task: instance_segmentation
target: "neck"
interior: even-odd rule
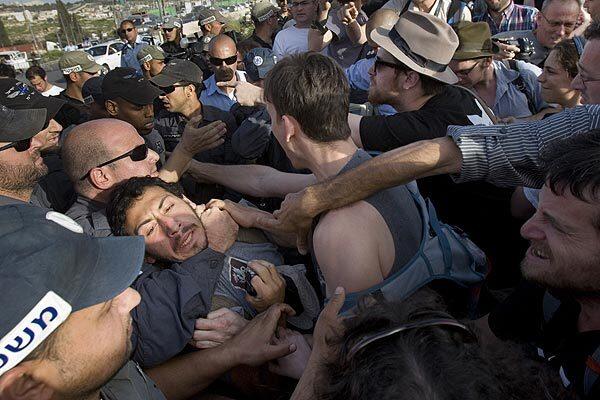
[[[488,90],[491,88],[495,88],[496,84],[496,79],[493,64],[490,64],[483,72],[483,79],[473,86],[476,91],[483,90]]]
[[[80,88],[75,85],[74,83],[68,83],[65,92],[69,97],[83,101],[83,97]]]
[[[600,330],[600,296],[596,295],[584,296],[586,297],[578,298],[577,300],[581,307],[578,322],[578,331],[582,332]]]
[[[433,7],[434,3],[435,5],[436,0],[426,0],[426,1],[419,3],[417,6],[418,10],[424,12],[429,13]]]
[[[19,200],[26,202],[29,202],[31,195],[33,191],[33,188],[29,188],[27,189],[22,189],[13,191],[9,191],[2,189],[0,189],[0,195]]]
[[[184,105],[184,109],[180,111],[180,114],[184,116],[187,119],[189,119],[197,113],[201,113],[202,109],[202,105],[201,105],[200,101],[197,100],[197,98],[193,98]]]
[[[106,205],[110,202],[112,195],[112,190],[108,189],[109,190],[99,190],[94,188],[87,191],[81,192],[77,191],[78,194],[88,199],[104,205]]]
[[[299,29],[305,29],[310,27],[311,23],[312,22],[299,23],[301,22],[296,22],[295,27]]]
[[[272,43],[272,39],[273,29],[267,24],[259,26],[258,25],[255,29],[255,33],[259,38],[267,43]]]
[[[356,145],[350,140],[345,140],[322,144],[317,144],[309,151],[305,152],[306,157],[305,161],[308,167],[314,174],[318,181],[323,181],[338,174],[341,169],[346,165],[357,149]]]
[[[568,96],[566,100],[562,105],[563,108],[572,108],[581,105],[581,96],[579,91],[572,91]]]
[[[416,111],[422,108],[434,95],[424,95],[420,89],[418,93],[407,94],[402,96],[396,96],[393,103],[392,101],[390,104],[396,111],[401,112],[405,112]]]

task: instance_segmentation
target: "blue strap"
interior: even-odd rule
[[[442,230],[434,207],[432,203],[427,199],[427,207],[429,215],[429,222],[435,232],[437,236],[441,246],[445,269],[446,272],[450,271],[452,264],[452,254],[450,245],[448,240],[445,234]]]

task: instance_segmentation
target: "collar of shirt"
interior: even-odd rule
[[[205,91],[207,96],[212,96],[217,92],[222,95],[226,96],[232,100],[236,99],[233,91],[231,95],[230,95],[225,92],[217,86],[216,81],[214,73],[211,77],[204,81],[206,87]],[[246,77],[245,72],[241,71],[236,71],[236,75],[237,81],[246,82]]]
[[[27,203],[19,199],[13,198],[8,196],[0,195],[0,206],[10,205],[17,204],[27,204]]]
[[[80,204],[88,209],[91,213],[106,209],[106,205],[105,205],[101,203],[90,199],[80,194],[77,195],[76,204]]]
[[[514,81],[518,78],[520,74],[516,71],[508,68],[502,62],[498,61],[493,62],[495,76],[496,80],[496,92],[495,107],[499,101],[502,97],[508,90],[510,83]]]

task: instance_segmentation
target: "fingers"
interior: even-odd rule
[[[276,270],[274,265],[262,260],[253,260],[248,263],[248,265],[258,276],[263,282],[267,285],[271,283],[277,278],[278,278],[278,274]]]
[[[221,210],[225,210],[227,209],[226,204],[226,202],[220,199],[211,199],[206,205],[207,208],[216,208]]]
[[[297,347],[295,344],[291,343],[292,344],[286,343],[281,344],[268,346],[265,351],[265,359],[277,359],[288,355],[296,351]]]
[[[220,87],[225,87],[236,88],[238,84],[237,80],[236,82],[217,82],[217,86]]]
[[[192,339],[196,341],[209,341],[217,343],[223,343],[229,339],[231,335],[216,331],[195,331],[193,334]]]
[[[195,325],[195,329],[198,330],[217,330],[226,328],[226,324],[221,320],[217,320],[213,318],[210,319],[200,318],[196,320]]]
[[[265,230],[276,230],[281,227],[281,221],[278,220],[274,214],[265,213],[257,216],[256,222],[257,226],[258,226]]]
[[[343,287],[336,287],[334,294],[328,304],[323,308],[322,315],[327,318],[337,318],[338,315],[344,303],[345,299],[345,291]]]
[[[303,255],[309,254],[308,253],[308,241],[309,231],[307,230],[301,230],[297,235],[296,242],[297,240],[297,248],[299,253]]]
[[[214,348],[220,346],[222,343],[205,340],[199,341],[192,340],[191,343],[195,348],[201,349],[205,349]]]

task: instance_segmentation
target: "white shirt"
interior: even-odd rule
[[[52,85],[51,88],[41,93],[43,96],[47,97],[51,96],[55,96],[61,93],[64,89],[58,86],[54,85]]]
[[[276,35],[273,46],[273,51],[276,57],[281,58],[287,55],[302,53],[308,51],[308,36],[309,28],[304,28],[300,29],[295,26],[290,27],[282,30]]]

